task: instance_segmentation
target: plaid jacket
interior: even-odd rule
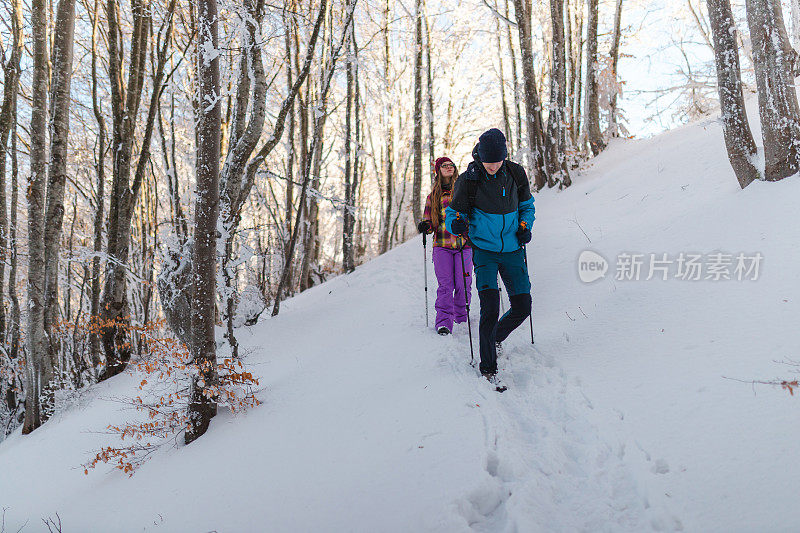
[[[459,249],[464,241],[465,247],[469,248],[469,241],[458,237],[448,232],[445,227],[445,209],[449,206],[451,198],[451,191],[447,190],[443,190],[441,199],[441,203],[439,217],[439,228],[433,228],[432,234],[434,232],[433,246],[454,249]],[[432,193],[428,195],[424,212],[423,219],[428,221],[432,225],[431,217],[432,201]]]

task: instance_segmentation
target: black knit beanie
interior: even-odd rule
[[[502,131],[496,128],[492,128],[481,135],[479,139],[478,152],[481,162],[489,163],[502,162],[507,158],[508,154],[506,143],[506,139]]]

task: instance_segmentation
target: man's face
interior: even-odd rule
[[[494,175],[498,172],[501,167],[503,163],[502,161],[498,162],[488,163],[484,162],[482,163],[485,169],[489,175]]]

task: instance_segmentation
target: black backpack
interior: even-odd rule
[[[506,164],[516,185],[519,196],[519,189],[526,185],[530,185],[521,165],[509,161]],[[474,206],[477,190],[478,180],[470,179],[465,179],[465,184],[467,188],[467,195],[469,203],[469,210],[471,211]]]

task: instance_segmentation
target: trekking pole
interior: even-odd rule
[[[428,295],[428,288],[427,265],[426,236],[428,236],[424,232],[422,235],[424,258],[423,256],[424,274],[425,303],[426,319],[426,328],[429,327]]]
[[[465,304],[467,316],[469,340],[470,342],[470,347],[471,359],[470,364],[474,365],[474,351],[471,333],[471,324],[470,315],[469,296],[467,293],[467,277],[464,260],[463,249],[465,245],[465,240],[460,236],[461,242],[460,251],[463,279],[463,283],[465,298]]]
[[[531,336],[531,340],[532,344],[535,344],[534,339],[534,333],[532,317],[532,303],[531,305],[531,311],[529,315],[530,322]],[[523,254],[526,270],[528,273],[530,279],[530,273],[528,270],[527,253],[526,246],[524,245],[522,246]]]

